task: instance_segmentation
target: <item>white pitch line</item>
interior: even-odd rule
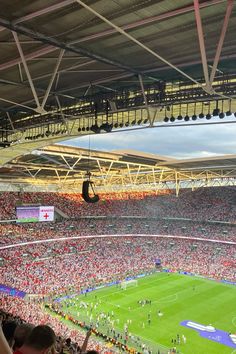
[[[236,316],[234,318],[233,316],[231,323],[232,321],[233,326],[235,326],[236,328]]]

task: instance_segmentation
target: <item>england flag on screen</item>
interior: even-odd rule
[[[54,221],[54,206],[40,206],[39,209],[39,221]]]

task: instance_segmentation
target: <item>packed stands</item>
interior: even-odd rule
[[[53,328],[57,336],[55,348],[56,348],[60,354],[63,347],[63,353],[70,354],[79,353],[85,339],[85,334],[74,326],[74,328],[69,328],[58,318],[42,311],[42,307],[40,303],[28,302],[21,299],[2,295],[0,295],[1,307],[5,310],[0,310],[0,319],[4,329],[4,324],[11,323],[15,323],[15,328],[23,323],[32,325],[32,327],[39,325],[48,325]],[[98,342],[94,336],[90,337],[91,333],[88,333],[89,337],[89,341],[86,347],[87,350],[94,350],[98,353],[116,353],[116,348],[112,349],[107,346],[105,342]],[[90,329],[84,325],[84,329],[88,330]],[[14,350],[14,343],[13,348]]]
[[[163,266],[177,271],[181,270],[210,276],[214,278],[235,280],[235,269],[233,265],[236,245],[218,244],[210,242],[191,240],[182,240],[172,238],[140,237],[131,236],[125,237],[119,237],[85,238],[77,240],[69,240],[58,242],[34,244],[7,249],[1,251],[3,276],[2,280],[4,284],[24,291],[29,294],[44,294],[64,292],[71,287],[79,291],[92,285],[107,282],[115,278],[119,279],[127,275],[133,275],[145,271],[153,270],[156,257],[161,258]]]
[[[93,206],[83,202],[80,195],[49,193],[2,193],[0,198],[2,203],[0,219],[5,220],[15,219],[15,205],[53,205],[70,217],[54,222],[19,224],[12,222],[0,222],[0,252],[1,280],[2,284],[25,292],[32,299],[28,301],[1,293],[0,298],[2,311],[0,315],[3,319],[15,319],[36,325],[41,324],[50,324],[57,335],[69,337],[73,343],[72,347],[81,346],[85,335],[77,327],[69,328],[58,318],[44,312],[41,306],[41,300],[55,295],[74,291],[79,292],[89,287],[115,280],[122,280],[126,276],[134,276],[142,272],[155,272],[155,259],[160,257],[163,267],[177,272],[184,271],[220,280],[235,281],[236,277],[235,216],[236,188],[205,188],[192,192],[184,190],[178,199],[170,192],[165,191],[163,196],[150,193],[114,194],[110,196],[102,196],[101,201]],[[89,349],[94,349],[102,353],[111,353],[114,349],[108,348],[106,343],[110,343],[111,338],[103,338],[106,342],[99,342],[93,335],[89,341]],[[75,353],[68,347],[68,353]]]
[[[193,192],[187,189],[181,191],[178,199],[173,193],[173,191],[162,191],[157,194],[153,192],[148,193],[144,192],[136,193],[115,193],[108,195],[100,195],[100,202],[92,205],[84,202],[80,194],[46,193],[21,193],[5,192],[1,194],[0,199],[2,207],[0,211],[0,220],[7,219],[13,219],[16,217],[15,212],[15,206],[21,204],[30,204],[53,205],[71,217],[88,216],[99,216],[103,215],[110,216],[140,216],[151,217],[188,218],[198,220],[213,220],[234,222],[236,193],[236,188],[232,187],[216,187],[214,188],[200,188]]]
[[[228,241],[234,241],[236,229],[235,225],[231,224],[207,223],[184,220],[174,220],[151,218],[124,218],[120,217],[112,218],[99,218],[92,217],[88,218],[83,218],[76,220],[68,220],[56,223],[18,224],[0,224],[0,246],[8,245],[22,242],[45,239],[68,237],[89,236],[103,235],[130,234],[161,235],[182,236],[191,238],[196,237],[206,239],[210,239]]]

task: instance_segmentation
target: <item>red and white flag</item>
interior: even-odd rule
[[[39,209],[39,221],[54,221],[54,206],[40,206]]]

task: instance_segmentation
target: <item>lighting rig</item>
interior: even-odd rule
[[[147,85],[144,92],[137,86],[131,89],[127,88],[101,93],[90,96],[82,97],[77,103],[72,106],[65,106],[66,102],[62,102],[62,106],[60,110],[54,107],[47,107],[47,113],[30,115],[26,112],[16,112],[11,114],[11,122],[7,121],[6,117],[0,120],[0,131],[5,131],[0,137],[0,146],[7,147],[19,140],[17,133],[20,132],[24,140],[28,141],[69,134],[68,124],[75,126],[77,133],[83,133],[92,132],[96,134],[103,132],[109,133],[114,129],[131,127],[137,125],[144,125],[149,124],[149,118],[148,111],[150,107],[156,111],[155,121],[167,123],[182,122],[186,123],[205,118],[210,121],[213,117],[218,117],[222,119],[229,116],[236,117],[236,102],[229,98],[236,96],[236,76],[230,76],[218,77],[213,84],[214,93],[210,95],[200,87],[193,83],[186,82],[168,83],[163,82]],[[144,99],[143,94],[145,94],[147,104],[144,104]],[[198,83],[204,83],[200,79]]]

